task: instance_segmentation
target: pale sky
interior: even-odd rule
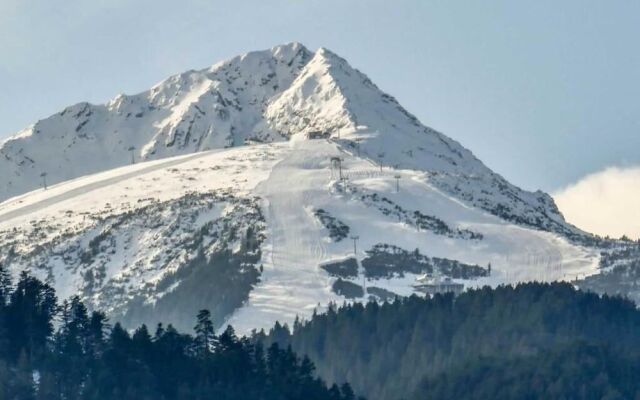
[[[640,0],[493,1],[283,0],[216,1],[212,0],[64,0],[0,0],[0,139],[71,104],[86,100],[99,104],[122,92],[130,94],[141,91],[172,74],[203,67],[244,52],[298,40],[313,50],[323,45],[343,56],[426,124],[461,142],[498,173],[521,187],[555,192],[575,183],[582,177],[612,167],[632,168],[640,165]]]

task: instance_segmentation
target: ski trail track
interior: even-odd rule
[[[211,155],[219,150],[197,153],[191,155],[158,162],[154,162],[150,165],[136,170],[118,175],[90,181],[90,182],[36,202],[18,208],[14,208],[10,211],[2,213],[2,208],[8,208],[21,200],[14,198],[0,204],[0,223],[29,214],[35,211],[60,203],[64,201],[86,193],[116,184],[120,182],[156,171],[176,166],[193,160]],[[49,190],[55,190],[70,184],[77,182],[77,180],[69,181],[50,187]]]
[[[240,332],[255,327],[272,326],[273,322],[278,319],[282,322],[291,322],[296,316],[308,317],[319,304],[326,305],[328,299],[337,298],[331,291],[331,278],[319,268],[319,264],[328,258],[323,226],[319,225],[308,206],[323,196],[329,196],[327,185],[330,179],[330,171],[327,167],[330,155],[336,155],[338,152],[334,145],[327,143],[319,151],[317,142],[312,146],[304,142],[299,141],[292,143],[292,148],[282,161],[274,167],[268,179],[259,184],[257,192],[265,201],[267,222],[270,227],[269,240],[264,253],[264,271],[261,276],[261,281],[250,294],[248,302],[229,320]]]

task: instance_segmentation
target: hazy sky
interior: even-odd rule
[[[119,93],[136,93],[174,73],[205,66],[240,53],[297,40],[312,49],[326,46],[349,60],[424,122],[461,142],[489,166],[519,186],[555,192],[587,175],[611,167],[632,167],[640,164],[640,1],[455,1],[323,0],[225,0],[89,0],[0,0],[0,138],[79,101],[103,102]]]

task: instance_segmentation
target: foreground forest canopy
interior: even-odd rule
[[[609,297],[581,291],[566,283],[540,284],[540,282],[468,291],[457,297],[448,294],[427,299],[414,296],[383,304],[373,302],[330,308],[327,313],[315,315],[309,322],[296,322],[291,334],[289,327],[277,325],[267,334],[257,333],[255,339],[267,345],[274,343],[291,347],[299,354],[308,355],[315,364],[321,377],[330,382],[349,382],[357,393],[374,400],[399,399],[640,399],[640,313],[634,303],[618,297]]]
[[[194,321],[195,336],[180,333],[170,326],[159,325],[152,335],[144,324],[131,335],[119,323],[110,328],[105,314],[98,312],[89,313],[77,296],[59,305],[54,291],[50,286],[24,273],[14,285],[5,270],[0,265],[0,400],[73,399],[102,400],[236,399],[293,400],[301,399],[334,400],[354,400],[355,396],[348,383],[329,388],[314,375],[314,367],[307,357],[299,358],[289,349],[283,349],[274,344],[267,348],[236,336],[231,326],[221,334],[216,336],[210,312],[201,310]]]
[[[210,312],[201,310],[194,320],[194,335],[184,334],[169,326],[158,325],[152,334],[145,325],[129,332],[116,322],[112,327],[103,312],[89,312],[77,296],[60,304],[52,287],[24,273],[14,283],[0,266],[0,400],[73,399],[83,400],[124,399],[167,399],[355,400],[359,394],[375,400],[430,399],[640,399],[640,313],[632,301],[580,291],[565,283],[543,284],[535,283],[467,291],[460,296],[438,295],[430,299],[414,296],[389,302],[331,306],[325,314],[315,314],[310,321],[297,321],[292,328],[277,323],[269,332],[256,332],[249,338],[239,338],[231,327],[216,335]]]

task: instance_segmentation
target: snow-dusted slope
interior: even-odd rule
[[[62,298],[79,293],[92,307],[102,309],[117,317],[140,322],[141,305],[154,305],[159,299],[177,290],[177,283],[191,278],[183,273],[201,253],[206,256],[227,249],[246,252],[247,237],[260,243],[264,240],[264,223],[260,199],[252,193],[257,183],[265,179],[276,160],[274,150],[267,146],[261,146],[199,153],[124,167],[55,185],[46,190],[38,190],[0,204],[0,262],[9,266],[15,274],[25,269],[52,283]],[[206,292],[215,282],[215,278],[213,283],[204,282],[199,291]],[[184,313],[190,324],[192,313]],[[200,305],[214,306],[211,302]]]
[[[203,70],[176,75],[135,96],[119,96],[105,105],[80,104],[39,122],[0,145],[0,237],[0,262],[10,265],[14,274],[26,268],[52,283],[63,298],[78,293],[92,307],[107,310],[113,318],[131,324],[170,321],[188,330],[193,313],[202,308],[210,308],[218,325],[230,320],[243,331],[310,315],[315,307],[346,299],[413,294],[417,274],[436,271],[464,282],[468,286],[528,280],[572,279],[597,272],[598,252],[579,244],[590,237],[565,222],[548,194],[525,192],[496,175],[457,142],[425,126],[339,56],[323,48],[313,53],[296,43],[240,56]],[[42,190],[43,172],[50,187]],[[356,253],[351,237],[358,237]]]
[[[55,185],[46,191],[41,189],[0,204],[0,262],[9,264],[15,273],[26,268],[52,283],[63,298],[78,293],[93,307],[107,310],[113,318],[130,323],[168,321],[188,330],[197,309],[206,307],[215,310],[216,323],[231,322],[242,331],[268,326],[277,320],[291,322],[297,316],[308,317],[316,307],[345,299],[331,288],[338,278],[328,273],[321,265],[354,256],[351,235],[359,236],[356,258],[364,261],[376,244],[385,244],[431,256],[452,259],[485,269],[492,264],[492,276],[463,280],[468,286],[530,280],[572,279],[596,272],[598,257],[595,251],[571,243],[558,234],[518,226],[467,205],[436,188],[427,172],[381,167],[346,150],[331,140],[307,140],[299,134],[288,143],[254,145],[177,157],[133,165]],[[370,276],[365,285],[401,295],[412,294],[416,273],[399,271],[391,277]],[[349,236],[332,240],[330,232],[315,213],[320,209],[349,228]],[[330,158],[342,156],[344,181],[340,181]],[[361,270],[357,275],[343,279],[356,285],[364,284]],[[401,176],[400,192],[396,192],[396,176]],[[428,223],[437,217],[440,225]]]

